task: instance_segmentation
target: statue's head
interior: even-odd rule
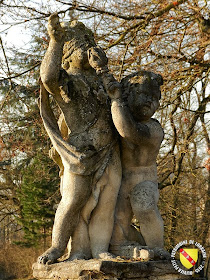
[[[96,45],[92,31],[89,29],[81,22],[76,21],[72,21],[69,26],[64,26],[66,33],[66,38],[63,50],[62,67],[66,70],[68,70],[70,66],[74,68],[74,67],[79,68],[89,68],[90,66],[88,62],[87,51],[90,47],[96,46]]]
[[[159,106],[159,100],[161,96],[160,86],[164,83],[161,75],[152,72],[146,71],[139,71],[125,77],[121,82],[123,94],[123,96],[127,99],[128,105],[134,118],[139,121],[146,120],[150,119],[155,112]]]

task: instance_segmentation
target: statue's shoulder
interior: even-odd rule
[[[164,136],[164,132],[163,128],[158,120],[154,118],[151,118],[151,122],[154,124],[152,125],[154,129],[155,132],[156,130],[155,136],[158,132],[158,134],[163,140]]]
[[[161,126],[162,127],[160,123],[157,119],[153,118],[150,119],[158,126]]]

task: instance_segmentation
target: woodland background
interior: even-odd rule
[[[57,204],[60,198],[58,169],[48,156],[51,144],[42,124],[37,104],[39,89],[38,81],[40,64],[49,42],[46,30],[47,20],[51,13],[58,12],[62,22],[77,19],[91,28],[99,45],[105,50],[109,59],[109,68],[118,80],[130,73],[140,69],[150,70],[161,74],[163,79],[161,106],[155,116],[161,123],[165,132],[165,136],[158,159],[160,198],[159,205],[165,224],[165,246],[170,251],[179,241],[192,239],[202,244],[209,251],[209,227],[210,205],[209,197],[210,191],[209,181],[210,175],[210,142],[208,132],[209,127],[210,57],[210,2],[202,0],[175,1],[137,0],[86,0],[82,1],[54,0],[0,0],[0,7],[0,204],[0,271],[14,278],[26,278],[31,276],[31,265],[39,254],[49,244],[53,219]],[[21,27],[29,42],[22,48],[18,48],[18,41],[12,45],[7,42],[7,33],[16,26]]]

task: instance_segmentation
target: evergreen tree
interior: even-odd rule
[[[41,239],[45,241],[50,229],[52,228],[55,212],[56,196],[59,190],[58,187],[59,183],[56,175],[57,173],[57,168],[53,165],[51,160],[44,154],[40,151],[31,162],[28,166],[21,171],[22,176],[21,181],[21,186],[18,192],[18,197],[20,201],[20,206],[21,212],[19,220],[24,230],[25,235],[24,235],[27,245],[35,245],[39,244]]]
[[[46,40],[42,40],[42,48],[40,48],[40,40],[39,31],[44,36],[41,31],[42,27],[41,22],[36,31],[37,36],[33,36],[33,41],[30,48],[26,51],[11,48],[12,56],[5,56],[3,60],[2,67],[6,73],[17,77],[10,79],[5,78],[0,80],[0,95],[1,99],[0,110],[0,129],[1,133],[0,140],[0,218],[0,241],[15,240],[22,240],[22,233],[19,237],[13,234],[15,232],[24,232],[24,239],[21,243],[27,245],[35,245],[41,242],[41,237],[45,240],[53,223],[56,196],[59,197],[59,183],[57,166],[49,158],[48,154],[51,144],[43,126],[37,103],[37,98],[39,95],[39,86],[38,82],[39,74],[39,65],[47,44]],[[16,71],[26,72],[19,76]],[[2,48],[4,48],[4,42],[1,40]],[[1,237],[1,232],[5,233]]]

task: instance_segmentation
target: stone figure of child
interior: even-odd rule
[[[168,253],[163,250],[164,242],[163,238],[164,232],[163,221],[159,212],[157,205],[159,197],[156,160],[164,134],[163,130],[158,120],[151,118],[158,108],[161,95],[160,87],[163,82],[161,75],[146,71],[139,71],[127,76],[119,84],[108,71],[103,51],[97,47],[89,50],[89,59],[90,63],[102,77],[105,87],[111,100],[111,109],[113,121],[117,130],[121,137],[122,182],[117,202],[115,217],[115,223],[111,243],[111,248],[115,248],[114,252],[120,255],[120,250],[115,249],[132,241],[142,243],[142,235],[143,237],[143,244],[159,252],[160,257],[168,257]],[[140,224],[141,235],[130,225],[134,214]]]
[[[74,233],[79,221],[81,235],[88,237],[88,249],[83,251],[81,256],[72,256],[72,258],[99,258],[108,252],[109,244],[113,229],[114,219],[114,211],[121,180],[121,165],[116,131],[112,121],[109,102],[101,79],[97,76],[96,72],[90,65],[88,60],[87,51],[90,47],[96,46],[93,33],[80,22],[72,22],[68,28],[62,27],[57,14],[52,14],[49,19],[48,30],[50,38],[49,46],[41,65],[41,85],[39,106],[44,125],[53,145],[54,155],[52,149],[51,154],[60,167],[61,187],[62,198],[56,212],[52,235],[52,246],[38,258],[38,262],[44,264],[54,262],[63,255],[70,238]],[[49,94],[53,97],[62,112],[58,123],[51,108]],[[78,244],[73,243],[71,253],[78,252]],[[81,212],[88,201],[88,208]],[[97,224],[98,231],[94,230]],[[77,248],[74,251],[74,244]],[[91,215],[91,223],[89,220]]]

